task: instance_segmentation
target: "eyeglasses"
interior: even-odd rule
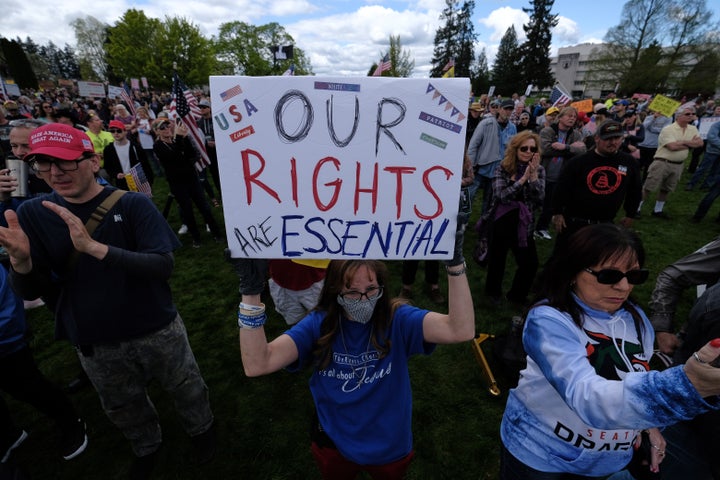
[[[526,146],[522,146],[517,149],[521,152],[523,152],[525,153],[529,151],[533,153],[536,153],[538,150],[538,148],[533,146],[534,147]]]
[[[508,107],[503,107],[503,110],[514,110],[514,107],[510,106],[506,106]]]
[[[30,166],[35,172],[44,173],[49,172],[54,164],[56,168],[63,172],[69,172],[79,170],[79,163],[87,159],[85,156],[78,159],[69,161],[58,159],[50,159],[53,157],[45,157],[43,158],[34,158],[28,162]]]
[[[157,130],[164,130],[168,128],[169,128],[170,124],[168,123],[164,123],[157,127]]]
[[[595,276],[599,284],[612,285],[619,283],[623,278],[627,278],[628,283],[635,285],[643,284],[648,278],[649,274],[649,270],[645,269],[636,269],[625,272],[614,269],[603,269],[598,271],[594,271],[586,267],[585,271]]]
[[[210,107],[206,105],[200,105],[199,108],[202,109],[209,109]]]
[[[53,108],[49,105],[43,105],[42,108],[44,109],[48,109]]]
[[[355,291],[353,290],[341,293],[339,295],[345,302],[350,303],[356,303],[362,300],[363,296],[364,297],[369,300],[378,298],[382,295],[383,291],[383,286],[377,287],[372,287],[364,292]]]
[[[688,112],[686,113],[685,113],[682,115],[689,116],[694,116],[697,114]]]
[[[490,105],[490,108],[499,108],[499,106],[497,105]]]
[[[112,128],[108,130],[111,134],[123,133],[126,130],[115,129],[117,128]]]

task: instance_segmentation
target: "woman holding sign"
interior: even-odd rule
[[[316,417],[311,437],[314,457],[324,479],[353,479],[364,470],[374,479],[402,479],[414,454],[411,427],[412,399],[407,361],[412,354],[431,354],[436,344],[458,343],[472,339],[474,334],[474,311],[462,253],[462,233],[456,238],[456,255],[446,265],[449,293],[449,314],[443,314],[414,307],[387,296],[388,272],[383,262],[371,260],[332,260],[328,266],[324,285],[317,307],[288,331],[268,343],[263,326],[266,318],[265,306],[259,301],[264,282],[265,262],[261,260],[233,260],[240,282],[242,297],[238,317],[242,358],[245,373],[249,376],[265,375],[284,368],[295,372],[310,364],[315,367],[309,385],[316,406]]]

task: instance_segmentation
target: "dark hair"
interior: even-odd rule
[[[582,310],[573,296],[573,286],[577,275],[585,269],[608,261],[612,261],[630,254],[632,261],[637,261],[641,269],[645,261],[645,251],[641,241],[635,232],[614,224],[597,224],[584,227],[573,234],[568,240],[566,249],[562,252],[557,252],[552,258],[541,275],[542,281],[540,286],[539,295],[542,302],[561,311],[570,314],[576,324],[582,327]],[[623,307],[629,310],[633,317],[638,318],[636,310],[626,301]]]
[[[383,262],[375,260],[332,260],[327,267],[324,285],[321,291],[318,304],[314,310],[324,312],[326,317],[322,320],[320,335],[313,353],[315,365],[320,369],[325,368],[329,363],[332,356],[332,343],[339,330],[339,324],[343,313],[342,308],[337,301],[338,294],[349,286],[355,273],[362,267],[366,267],[375,274],[379,286],[387,287],[389,283],[389,274],[386,266]],[[385,291],[377,303],[370,321],[373,326],[372,344],[383,358],[390,351],[391,343],[387,335],[392,319],[392,314],[399,303],[394,299]]]

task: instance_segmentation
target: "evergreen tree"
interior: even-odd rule
[[[11,77],[20,88],[38,88],[38,82],[20,42],[3,38],[0,38],[0,47],[5,60],[5,68],[9,77]]]
[[[720,54],[716,51],[709,49],[699,60],[690,71],[681,84],[679,94],[691,98],[698,96],[708,97],[712,98],[717,90],[719,82],[718,73],[720,70]]]
[[[524,79],[520,73],[520,51],[518,43],[517,36],[514,26],[512,26],[507,29],[500,42],[495,60],[493,64],[492,81],[496,88],[494,93],[509,96],[520,91],[524,92],[526,84]]]
[[[550,47],[552,39],[551,29],[558,24],[558,14],[550,14],[555,0],[530,0],[531,8],[523,8],[523,11],[530,15],[528,23],[522,26],[526,36],[526,40],[520,48],[522,57],[521,70],[525,83],[533,84],[540,89],[554,85],[555,81],[550,65]]]
[[[491,74],[488,65],[487,57],[485,48],[483,48],[478,58],[476,67],[472,73],[471,78],[471,87],[473,95],[477,97],[488,91],[491,84]]]
[[[431,61],[433,66],[430,72],[430,77],[441,77],[444,73],[443,69],[449,61],[454,60],[456,77],[466,77],[470,76],[474,55],[474,43],[477,36],[474,32],[474,28],[471,19],[475,4],[474,0],[467,0],[463,2],[462,7],[458,8],[459,0],[446,0],[446,6],[440,16],[440,20],[445,22],[437,31],[435,36],[433,57]]]

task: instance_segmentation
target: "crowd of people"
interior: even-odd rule
[[[720,279],[716,242],[683,259],[659,276],[649,318],[630,296],[634,286],[648,281],[644,246],[631,228],[651,194],[658,192],[651,217],[669,219],[665,206],[694,150],[701,151],[687,186],[709,189],[692,220],[700,222],[720,192],[720,121],[702,139],[697,124],[699,115],[720,116],[712,100],[683,103],[671,118],[649,109],[650,101],[611,98],[586,112],[540,99],[532,108],[521,98],[491,99],[483,95],[469,103],[463,182],[469,204],[478,206],[487,248],[485,294],[493,306],[509,302],[524,312],[523,342],[528,364],[509,396],[501,426],[500,480],[602,478],[623,471],[639,480],[662,470],[681,471],[691,457],[696,479],[719,479],[720,469],[710,450],[683,451],[687,435],[709,440],[720,427],[720,370],[713,365],[720,352],[713,285],[700,299],[678,336],[674,331],[673,306],[683,288]],[[5,268],[0,268],[0,389],[51,417],[61,433],[61,456],[68,461],[83,453],[89,441],[86,425],[68,397],[37,370],[25,336],[24,300],[39,299],[54,311],[56,337],[70,342],[109,419],[130,442],[134,456],[131,479],[151,478],[163,440],[157,413],[146,389],[151,378],[169,393],[200,464],[213,459],[217,438],[209,396],[169,286],[179,239],[148,196],[129,187],[127,173],[140,165],[150,183],[163,176],[179,206],[180,217],[194,247],[200,248],[203,230],[194,218],[193,205],[216,242],[224,241],[212,208],[222,197],[209,100],[200,94],[198,123],[206,137],[204,147],[211,162],[204,176],[195,168],[199,153],[184,124],[169,119],[169,96],[138,95],[132,109],[115,100],[75,101],[60,91],[8,100],[1,107],[2,157],[22,159],[28,166],[27,194],[13,195],[20,185],[7,168],[0,169],[1,207],[0,242],[6,253]],[[404,261],[401,291],[391,293],[387,266],[378,260],[334,260],[317,265],[287,260],[231,259],[240,281],[239,340],[243,368],[249,377],[313,367],[309,385],[315,407],[309,444],[319,471],[324,479],[354,479],[363,472],[375,479],[403,479],[414,456],[409,357],[432,353],[436,345],[470,341],[475,333],[475,305],[463,255],[468,212],[461,211],[453,257],[445,262],[424,261],[428,298],[447,309],[446,313],[412,306],[417,261]],[[7,462],[26,437],[0,396],[0,462]],[[268,313],[260,295],[267,288],[289,329],[271,340],[264,328]],[[659,350],[675,357],[675,365],[663,371],[649,370],[657,333]],[[509,291],[503,292],[507,256],[511,251],[517,264]],[[548,262],[541,267],[536,242],[554,240]],[[106,309],[117,303],[145,305],[144,310]],[[447,299],[440,289],[440,270],[447,276]]]

